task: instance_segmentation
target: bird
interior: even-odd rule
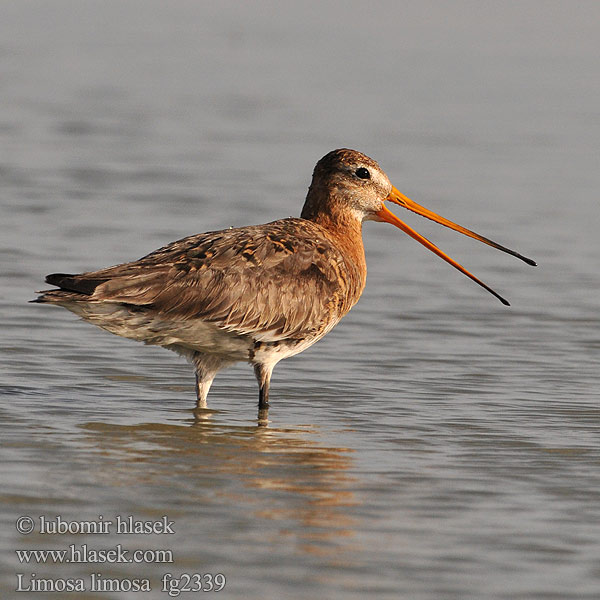
[[[316,163],[300,218],[290,217],[263,224],[207,232],[179,239],[132,262],[80,274],[53,273],[44,280],[58,289],[44,290],[33,302],[62,306],[90,323],[119,336],[170,349],[187,358],[195,368],[197,407],[206,408],[209,389],[218,372],[236,362],[252,364],[259,388],[258,411],[268,410],[271,375],[276,364],[309,348],[333,329],[358,301],[365,287],[367,270],[362,235],[362,222],[373,221],[393,224],[509,306],[509,302],[387,209],[386,202],[395,204],[536,266],[534,261],[426,209],[397,190],[377,162],[356,150],[344,148],[329,152]]]

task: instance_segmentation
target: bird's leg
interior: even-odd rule
[[[265,409],[269,407],[268,395],[269,395],[269,383],[268,381],[259,386],[259,408]]]
[[[259,363],[254,364],[254,370],[259,386],[259,402],[258,404],[259,410],[264,409],[268,409],[269,403],[269,398],[270,380],[273,368],[274,365]]]
[[[259,408],[264,409],[268,408],[269,404],[269,395],[270,383],[269,379],[261,381],[259,378]],[[257,378],[259,377],[257,374]]]
[[[214,378],[214,374],[207,375],[206,373],[203,373],[201,369],[196,369],[196,382],[197,404],[197,408],[207,408],[207,401],[206,401],[208,393]]]
[[[267,408],[259,408],[258,411],[257,423],[258,427],[268,427],[269,420],[268,419],[268,405]]]
[[[207,408],[207,396],[212,383],[217,373],[229,363],[220,358],[200,353],[194,353],[191,358],[192,362],[195,366],[196,378],[197,408]]]

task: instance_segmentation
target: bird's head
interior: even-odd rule
[[[320,215],[337,215],[348,220],[361,222],[371,220],[393,224],[490,292],[505,304],[510,304],[505,299],[401,220],[386,207],[385,202],[391,202],[436,222],[518,258],[531,265],[536,265],[534,261],[493,241],[440,216],[416,203],[397,190],[376,161],[357,151],[348,149],[339,149],[328,153],[316,165],[313,173],[313,177],[301,217],[318,221]]]

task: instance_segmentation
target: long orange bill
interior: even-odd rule
[[[514,256],[533,266],[537,265],[535,261],[496,243],[474,232],[452,222],[421,206],[399,192],[395,187],[385,199],[418,214],[452,229]],[[451,258],[431,242],[403,222],[384,206],[377,214],[381,220],[392,224],[399,228],[403,231],[474,281],[500,300],[504,305],[510,305],[509,302]]]

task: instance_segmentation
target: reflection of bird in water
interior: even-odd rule
[[[361,526],[359,515],[347,507],[362,504],[352,450],[340,444],[346,436],[331,437],[331,433],[313,425],[296,425],[283,428],[232,425],[205,418],[212,413],[202,411],[202,420],[188,419],[131,425],[102,422],[85,423],[81,428],[88,447],[101,449],[101,458],[91,466],[93,478],[110,492],[121,487],[137,489],[151,486],[154,501],[169,504],[174,487],[178,490],[178,503],[170,508],[178,526],[178,513],[187,513],[186,506],[203,506],[205,513],[230,524],[248,521],[260,524],[255,532],[248,531],[248,535],[267,535],[271,532],[294,538],[294,546],[299,552],[313,554],[336,561],[351,560],[355,530]],[[192,538],[184,536],[180,555],[197,557],[197,549]],[[223,529],[205,528],[204,535],[223,535]],[[200,522],[194,517],[189,525],[193,529]]]
[[[366,282],[366,267],[362,237],[362,221],[371,220],[394,224],[507,304],[503,298],[399,219],[383,205],[387,200],[515,256],[533,265],[533,261],[449,221],[418,205],[396,190],[376,162],[357,151],[343,149],[330,152],[317,163],[300,218],[288,218],[261,225],[204,233],[176,241],[136,261],[82,274],[51,274],[45,280],[61,289],[43,292],[36,301],[61,305],[96,325],[118,335],[171,349],[188,357],[196,367],[198,403],[204,407],[211,383],[219,370],[237,361],[247,361],[253,365],[259,385],[259,407],[267,408],[271,371],[279,361],[305,350],[331,330],[359,299]]]

